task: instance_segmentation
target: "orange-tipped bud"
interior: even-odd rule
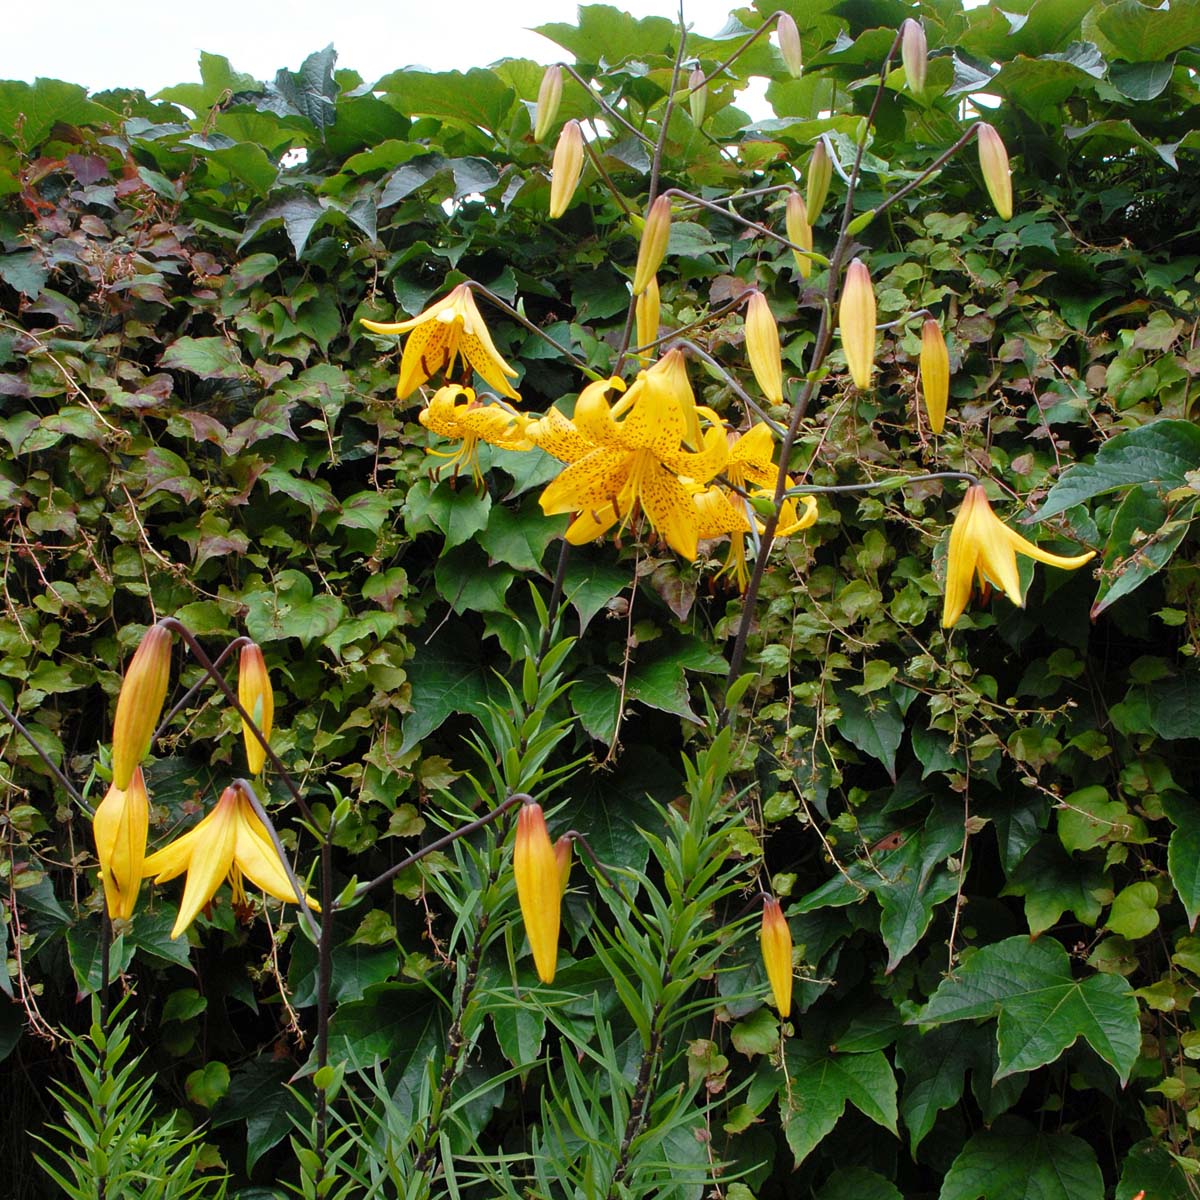
[[[524,803],[519,811],[513,861],[513,866],[518,898],[530,946],[539,978],[545,983],[552,983],[556,966],[564,872],[548,833],[541,806],[536,803]]]
[[[822,137],[817,143],[810,158],[807,176],[807,189],[806,202],[807,218],[810,222],[815,222],[820,213],[828,194],[832,177],[832,161],[825,141]]]
[[[920,363],[923,397],[931,429],[936,435],[943,431],[948,399],[949,377],[949,359],[947,345],[937,319],[929,318],[923,324]]]
[[[1004,221],[1012,218],[1013,209],[1011,175],[1008,154],[1003,142],[996,130],[989,123],[980,122],[977,134],[980,166],[989,195],[998,214]]]
[[[559,873],[560,889],[560,898],[565,895],[568,886],[573,854],[573,846],[572,839],[566,835],[558,837],[554,844],[554,851]]]
[[[792,938],[789,926],[784,916],[778,899],[764,897],[760,944],[763,959],[771,989],[774,1003],[780,1015],[786,1018],[791,1012],[793,983]]]
[[[786,229],[789,240],[805,249],[809,250],[813,249],[813,234],[812,227],[808,219],[808,210],[804,199],[799,192],[793,191],[788,194],[786,205]],[[811,258],[794,250],[793,252],[801,278],[807,278],[811,275],[813,263]]]
[[[647,346],[658,338],[660,322],[660,297],[656,276],[652,276],[645,290],[637,297],[635,306],[637,342],[639,347]],[[644,361],[649,361],[649,351],[642,355]]]
[[[664,259],[669,239],[671,219],[671,202],[668,196],[659,196],[650,207],[642,234],[634,275],[633,290],[635,296],[640,296],[648,287]]]
[[[756,290],[751,293],[745,320],[745,335],[747,354],[757,382],[765,397],[773,404],[781,404],[783,400],[781,350],[777,323],[763,294]]]
[[[148,832],[149,802],[141,767],[134,769],[128,787],[123,790],[112,784],[93,815],[93,834],[96,844],[107,908],[110,917],[129,920],[133,915],[140,886]]]
[[[855,259],[848,268],[839,308],[839,327],[844,352],[851,377],[860,390],[870,389],[874,366],[876,323],[876,304],[869,272],[861,260]]]
[[[923,93],[925,85],[928,61],[927,39],[923,27],[919,21],[908,17],[901,27],[901,57],[909,90],[915,94]]]
[[[697,67],[691,73],[688,80],[689,92],[689,106],[694,125],[698,128],[703,124],[707,110],[708,92],[705,74],[701,68]]]
[[[562,71],[560,65],[551,65],[545,72],[540,86],[535,110],[534,137],[535,142],[541,143],[550,131],[559,110],[563,88]]]
[[[552,163],[549,215],[553,219],[560,217],[566,210],[574,194],[582,174],[584,157],[583,134],[578,121],[572,119],[564,125],[557,142]]]
[[[778,18],[777,29],[780,51],[789,74],[794,78],[800,78],[803,70],[803,58],[799,31],[795,21],[791,16],[785,13]]]
[[[261,649],[257,644],[249,643],[241,649],[237,699],[261,731],[265,740],[269,740],[273,724],[274,707],[273,692]],[[265,749],[244,719],[242,723],[248,768],[251,775],[256,775],[262,770],[265,760]]]
[[[167,628],[157,623],[145,633],[128,667],[119,693],[114,723],[112,751],[113,784],[121,792],[128,790],[135,769],[147,752],[164,703],[169,679],[171,658],[171,634]]]

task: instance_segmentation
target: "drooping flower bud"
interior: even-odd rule
[[[793,78],[800,78],[803,70],[803,59],[800,35],[795,21],[788,13],[780,14],[777,25],[780,52],[789,73]]]
[[[943,431],[948,399],[949,375],[949,359],[947,345],[938,322],[935,318],[927,318],[923,324],[920,360],[920,371],[924,401],[931,429],[936,435]]]
[[[791,191],[788,195],[786,205],[786,229],[789,240],[805,249],[811,250],[813,246],[813,233],[804,199],[798,191]],[[813,265],[811,258],[798,252],[793,251],[800,277],[807,279],[811,274]]]
[[[764,897],[760,943],[761,951],[776,1008],[780,1015],[786,1018],[791,1012],[793,983],[792,938],[789,926],[784,916],[778,898]]]
[[[637,343],[639,347],[646,347],[658,338],[660,322],[660,298],[656,275],[652,276],[645,290],[637,297],[635,306]],[[645,361],[649,361],[649,351],[641,355]]]
[[[552,65],[546,69],[540,86],[535,110],[534,139],[537,143],[542,142],[549,132],[556,118],[560,105],[563,87],[562,71],[560,65]]]
[[[980,165],[986,187],[998,215],[1004,220],[1011,220],[1013,209],[1011,175],[1008,154],[1003,142],[998,133],[989,123],[980,122],[977,134]]]
[[[781,404],[783,400],[781,350],[777,323],[763,294],[756,290],[751,293],[747,308],[745,322],[745,335],[747,354],[758,385],[770,403]]]
[[[171,633],[163,625],[157,624],[148,629],[129,664],[119,693],[113,731],[112,760],[114,786],[121,792],[128,790],[135,769],[148,750],[151,739],[160,716],[169,680],[171,653]]]
[[[554,852],[559,871],[560,885],[560,896],[564,896],[568,886],[573,854],[573,845],[571,837],[562,834],[554,843]]]
[[[123,790],[112,784],[93,815],[93,835],[95,840],[108,913],[111,918],[130,919],[133,915],[141,882],[148,830],[149,802],[141,768],[137,766],[132,773],[128,788]]]
[[[522,804],[518,817],[513,863],[518,899],[537,973],[543,983],[552,983],[555,974],[561,914],[560,909],[564,885],[564,871],[549,836],[541,806],[533,801]]]
[[[269,740],[273,724],[274,707],[273,692],[261,648],[256,643],[249,643],[241,649],[238,685],[238,700],[262,732],[264,739]],[[265,750],[248,724],[242,721],[248,768],[251,775],[256,775],[262,770],[265,760]]]
[[[861,390],[870,389],[873,372],[876,328],[876,306],[872,283],[866,266],[857,257],[848,268],[839,307],[839,328],[849,371],[856,386]]]
[[[688,82],[689,92],[689,105],[693,123],[698,129],[703,123],[706,115],[708,98],[708,88],[704,71],[700,67],[696,67],[690,74]]]
[[[810,223],[815,222],[820,213],[828,193],[832,177],[832,161],[824,139],[820,138],[817,143],[810,158],[807,176],[807,189],[806,202],[807,218]]]
[[[922,24],[913,18],[906,18],[901,29],[901,57],[909,90],[915,94],[924,92],[928,61],[927,39]]]
[[[562,216],[570,203],[582,175],[584,156],[583,133],[578,121],[572,119],[564,125],[557,141],[552,163],[549,215],[553,220]]]
[[[657,198],[651,206],[646,219],[639,248],[633,283],[634,296],[640,296],[646,289],[656,274],[665,256],[670,234],[671,214],[671,202],[668,196],[662,195]]]

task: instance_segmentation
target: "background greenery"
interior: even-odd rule
[[[666,132],[663,180],[706,196],[796,180],[821,133],[846,161],[898,23],[919,14],[933,53],[923,97],[889,74],[855,206],[863,212],[938,156],[969,124],[965,97],[984,90],[1014,163],[1015,218],[992,217],[971,148],[859,238],[885,321],[874,392],[857,393],[837,365],[803,426],[792,470],[821,485],[950,467],[991,477],[1000,512],[1102,552],[1096,572],[1039,570],[1023,612],[996,598],[947,635],[938,627],[945,534],[962,491],[939,484],[822,500],[820,523],[777,552],[765,578],[733,737],[711,728],[741,600],[712,581],[723,551],[696,567],[629,537],[572,554],[562,635],[579,637],[534,701],[513,701],[555,566],[564,518],[544,519],[535,496],[556,465],[539,455],[491,454],[487,490],[435,476],[415,407],[395,405],[393,347],[361,333],[356,319],[412,315],[462,277],[478,279],[603,373],[624,325],[637,234],[591,166],[566,217],[547,221],[549,151],[529,133],[542,68],[522,60],[458,74],[403,71],[365,82],[324,49],[266,85],[205,54],[198,84],[90,95],[68,82],[0,83],[0,502],[3,507],[0,696],[95,803],[121,665],[154,617],[175,614],[215,647],[244,631],[263,645],[278,690],[277,746],[320,814],[351,798],[335,834],[338,881],[368,878],[517,785],[538,787],[554,833],[579,828],[621,880],[618,891],[577,867],[555,987],[535,987],[498,828],[399,876],[387,896],[338,915],[331,1059],[350,1068],[333,1089],[332,1194],[878,1198],[1183,1197],[1198,1194],[1200,813],[1194,800],[1200,716],[1195,516],[1200,444],[1195,425],[1200,3],[1152,9],[1132,0],[1018,0],[962,12],[956,0],[789,1],[804,42],[806,74],[794,80],[760,40],[714,85],[702,129],[680,105]],[[170,941],[175,892],[150,891],[112,953],[159,1112],[202,1129],[204,1163],[246,1200],[306,1187],[316,955],[288,912],[242,921],[223,897],[187,940]],[[77,1079],[52,1030],[86,1030],[100,977],[100,908],[88,821],[9,726],[2,724],[4,946],[1,1192],[16,1197],[57,1194],[32,1164],[27,1131],[63,1121],[47,1083]],[[684,325],[754,283],[781,321],[787,370],[802,374],[826,284],[798,280],[790,253],[701,211],[677,217],[661,282],[665,325]],[[637,129],[657,137],[679,38],[671,22],[593,4],[544,31]],[[148,771],[157,840],[204,810],[240,765],[235,714],[196,702],[159,743]],[[784,895],[802,972],[790,1033],[765,1005],[753,921],[738,916],[755,883]],[[575,395],[583,378],[547,344],[493,310],[487,320],[531,411]],[[917,419],[915,367],[922,308],[940,316],[952,344],[951,418],[938,440]],[[642,209],[651,161],[643,142],[617,127],[597,145],[630,209]],[[550,733],[543,760],[508,769],[504,714],[527,703]],[[774,9],[738,9],[721,38],[688,37],[684,63],[715,67]],[[736,313],[693,335],[734,374],[747,376]],[[766,76],[774,118],[753,123],[734,101],[748,78]],[[740,408],[722,378],[692,365],[702,400],[737,421]],[[316,851],[278,788],[278,819],[304,870]],[[739,201],[739,213],[783,230],[780,193]],[[837,175],[815,245],[829,252],[844,185]],[[558,122],[597,110],[569,79]],[[682,990],[656,968],[676,955],[689,964]]]

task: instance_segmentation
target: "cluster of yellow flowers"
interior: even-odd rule
[[[241,785],[226,787],[213,810],[184,835],[147,857],[149,800],[140,764],[148,751],[164,703],[170,673],[171,632],[161,621],[146,632],[128,667],[118,699],[112,746],[113,782],[94,814],[93,829],[109,917],[129,920],[134,912],[142,878],[165,882],[187,872],[182,902],[171,936],[178,937],[210,901],[228,876],[235,904],[245,904],[244,877],[278,900],[294,904],[297,897],[269,834]],[[274,710],[273,695],[261,648],[250,642],[241,648],[238,700],[267,739],[270,735]],[[243,731],[249,772],[256,775],[264,768],[265,750],[251,727],[243,719]]]

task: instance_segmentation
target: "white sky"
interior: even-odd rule
[[[421,65],[438,71],[483,66],[503,57],[525,57],[549,63],[566,54],[528,27],[552,21],[574,21],[575,0],[212,0],[176,9],[178,19],[167,18],[172,7],[159,0],[60,0],[48,11],[30,0],[12,0],[5,5],[0,36],[0,78],[31,81],[38,76],[59,78],[98,90],[119,86],[142,87],[150,94],[170,84],[199,80],[198,57],[201,50],[227,56],[236,69],[262,79],[272,78],[279,67],[297,69],[308,54],[332,42],[338,52],[338,67],[356,69],[368,83],[401,66]],[[701,35],[717,33],[739,0],[685,0],[686,19]],[[608,0],[640,16],[677,14],[677,0]]]

